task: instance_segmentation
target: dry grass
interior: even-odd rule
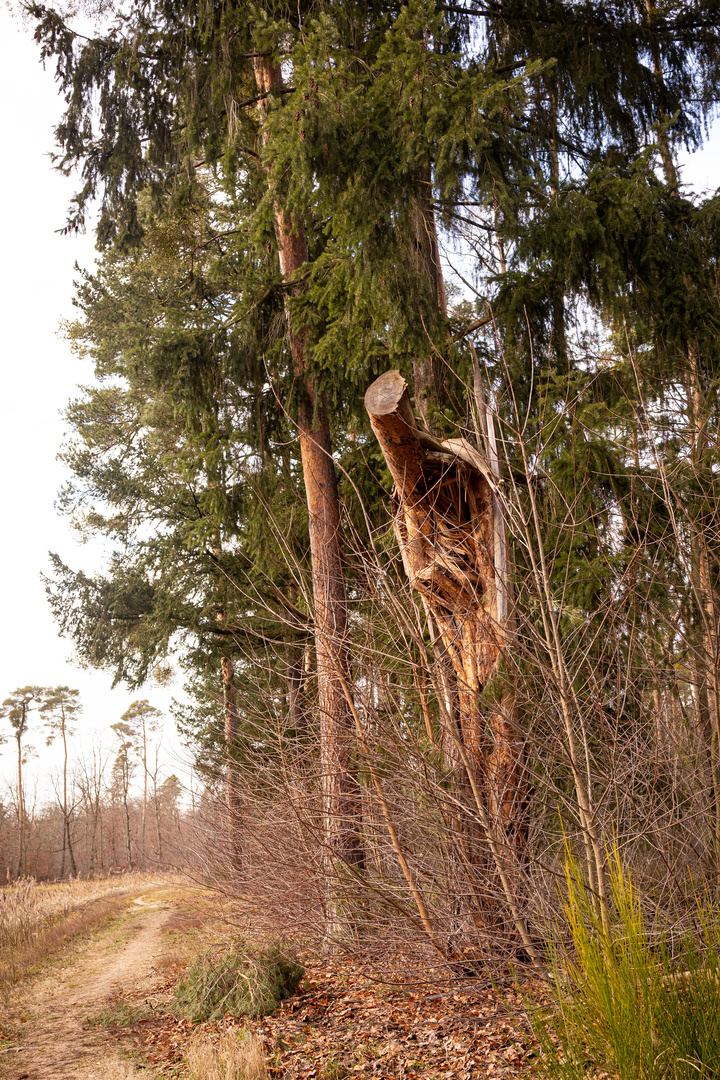
[[[203,949],[208,947],[217,940],[219,923],[216,911],[208,903],[207,897],[196,894],[186,898],[183,906],[177,907],[170,913],[163,926],[163,950],[156,958],[155,965],[158,971],[179,975]]]
[[[141,1075],[133,1066],[128,1063],[118,1060],[103,1060],[102,1069],[95,1073],[88,1073],[88,1080],[134,1080]]]
[[[269,1080],[262,1041],[250,1034],[229,1031],[224,1034],[219,1043],[206,1036],[201,1037],[192,1043],[186,1056],[190,1077],[194,1080]]]
[[[54,953],[70,939],[90,929],[99,922],[118,913],[124,906],[128,895],[159,881],[150,875],[135,875],[119,882],[117,877],[73,881],[54,884],[38,884],[32,879],[25,879],[13,885],[0,889],[0,991],[5,990],[32,971],[36,965]]]
[[[155,958],[155,967],[157,971],[164,974],[171,973],[179,973],[185,970],[189,963],[194,957],[196,951],[189,946],[176,943],[166,948]]]

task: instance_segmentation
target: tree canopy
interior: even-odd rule
[[[66,227],[82,228],[90,205],[99,204],[97,269],[80,278],[70,338],[94,363],[96,379],[68,409],[70,481],[60,500],[79,528],[105,537],[113,550],[105,573],[90,577],[56,559],[49,589],[54,612],[82,658],[136,687],[170,661],[184,665],[196,700],[181,716],[209,785],[223,788],[227,873],[258,890],[269,845],[277,849],[268,891],[297,863],[334,885],[318,902],[332,937],[364,887],[387,916],[396,895],[384,880],[390,860],[406,916],[445,957],[436,923],[452,938],[461,907],[475,931],[490,924],[533,957],[525,913],[533,908],[533,881],[566,841],[581,851],[588,887],[606,903],[606,843],[619,830],[639,861],[645,844],[707,867],[720,851],[720,712],[717,550],[718,198],[685,190],[676,164],[679,148],[698,148],[714,115],[720,73],[714,4],[499,0],[486,4],[316,2],[206,5],[155,0],[104,11],[102,32],[83,38],[51,7],[31,6],[42,57],[55,62],[67,109],[56,131],[59,166],[81,177]],[[397,369],[395,408],[368,417],[362,397],[377,375]],[[698,854],[688,821],[695,814],[709,855]],[[673,752],[688,764],[683,782],[671,778]],[[312,888],[292,879],[309,906]]]

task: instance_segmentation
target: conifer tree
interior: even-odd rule
[[[63,751],[62,796],[63,832],[62,857],[60,876],[64,878],[66,853],[69,857],[72,877],[78,874],[72,845],[70,808],[68,798],[68,737],[74,734],[74,727],[82,711],[78,690],[73,690],[66,686],[58,686],[47,691],[39,708],[48,730],[47,745],[51,745],[55,738],[59,736],[62,741]]]
[[[160,710],[151,705],[147,699],[141,699],[133,702],[122,716],[121,720],[128,732],[133,732],[143,773],[143,804],[141,826],[141,841],[144,850],[147,817],[149,765],[149,750],[148,741],[149,737],[158,731],[162,714]]]
[[[23,767],[27,750],[23,748],[23,741],[27,732],[30,710],[41,701],[44,691],[40,686],[27,686],[18,689],[5,699],[0,708],[0,714],[10,722],[17,748],[18,849],[16,877],[21,878],[26,870],[27,848],[26,850],[27,828],[23,783]]]
[[[77,438],[63,455],[74,476],[63,495],[63,505],[83,532],[99,532],[119,548],[108,575],[91,578],[71,571],[56,558],[50,598],[64,633],[73,637],[80,653],[95,664],[111,667],[116,676],[138,686],[170,650],[185,645],[202,665],[222,667],[227,753],[226,795],[232,812],[237,800],[233,749],[238,721],[232,673],[239,647],[288,634],[291,649],[298,619],[286,587],[288,576],[268,533],[267,508],[282,516],[283,489],[294,491],[297,463],[288,449],[275,458],[269,440],[287,441],[284,417],[274,412],[272,388],[262,389],[264,367],[253,368],[251,326],[236,323],[227,306],[257,270],[236,247],[233,208],[204,204],[148,224],[143,253],[106,255],[101,269],[81,282],[77,299],[83,316],[70,330],[73,341],[93,358],[101,387],[88,389],[67,413]],[[289,507],[293,522],[283,529],[283,543],[300,558],[305,536],[304,517]],[[260,320],[273,316],[272,286],[269,302],[258,307]]]
[[[132,872],[134,868],[133,859],[132,840],[130,816],[130,785],[134,769],[134,764],[132,758],[137,749],[137,731],[130,725],[120,721],[111,725],[111,729],[114,733],[118,741],[117,754],[112,767],[112,781],[123,808],[123,823],[125,843],[126,864],[128,872]]]
[[[113,342],[113,317],[88,335],[115,356],[132,392],[114,395],[113,417],[128,409],[125,445],[143,445],[144,459],[130,482],[114,461],[74,451],[73,467],[129,506],[155,504],[153,522],[173,520],[172,529],[137,548],[134,566],[116,566],[109,580],[93,582],[62,571],[58,610],[86,653],[145,671],[178,632],[221,643],[212,660],[225,671],[226,742],[240,729],[232,699],[233,636],[248,613],[219,582],[257,582],[248,566],[263,553],[238,523],[253,504],[230,479],[243,440],[262,458],[264,480],[283,496],[297,476],[297,457],[282,459],[256,431],[264,409],[271,412],[273,432],[299,433],[312,565],[325,789],[326,845],[332,859],[360,865],[352,765],[352,682],[347,649],[347,571],[340,542],[341,515],[334,461],[349,426],[366,436],[360,393],[382,367],[396,366],[413,385],[417,426],[475,439],[471,414],[486,377],[495,396],[509,461],[507,481],[524,510],[533,506],[548,567],[546,586],[555,636],[588,626],[587,663],[575,683],[611,664],[600,626],[629,564],[645,600],[618,631],[626,659],[638,626],[650,642],[658,564],[675,584],[685,573],[682,554],[661,547],[663,531],[673,516],[658,455],[669,452],[687,501],[693,589],[680,618],[697,626],[700,711],[717,748],[719,727],[707,698],[713,662],[717,565],[700,554],[700,523],[713,529],[713,450],[717,315],[712,272],[717,256],[717,206],[684,198],[671,168],[674,139],[697,146],[719,80],[714,6],[502,2],[481,8],[413,0],[389,8],[348,2],[260,8],[134,5],[91,43],[78,38],[52,9],[35,8],[44,56],[56,56],[69,107],[58,132],[62,165],[85,170],[70,226],[79,224],[92,198],[101,198],[100,241],[111,249],[102,274],[87,286],[85,312],[91,323],[106,302],[107,275],[118,274],[108,314],[151,292],[159,231],[201,207],[202,229],[190,243],[185,223],[178,230],[187,272],[173,308],[143,299],[131,348]],[[688,457],[658,436],[638,445],[639,416],[647,403],[664,408],[678,380],[686,386]],[[471,243],[477,303],[447,302],[439,248],[463,237]],[[611,359],[589,362],[576,315],[589,311],[615,333]],[[298,625],[285,578],[264,574],[277,616],[264,629]],[[517,534],[518,608],[533,611],[532,546]],[[631,722],[641,708],[648,673],[642,671],[637,692],[613,698],[616,723]],[[103,433],[102,398],[75,415],[88,447]],[[624,516],[622,549],[610,555],[618,506]],[[151,450],[164,429],[166,455],[160,470]],[[484,372],[465,342],[488,326],[476,340]],[[582,811],[586,832],[598,809],[591,801]],[[563,676],[563,701],[575,694],[573,678]],[[643,534],[647,562],[633,558]]]

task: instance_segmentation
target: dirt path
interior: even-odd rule
[[[101,1012],[113,997],[122,992],[150,990],[158,975],[152,968],[162,948],[162,930],[170,915],[170,900],[156,897],[152,889],[133,901],[120,924],[115,924],[111,933],[101,934],[60,969],[37,982],[21,995],[12,1011],[12,1021],[21,1034],[16,1047],[3,1055],[2,1080],[119,1080],[138,1075],[121,1057],[110,1052],[104,1032],[85,1026],[86,1018]],[[157,890],[167,896],[167,889]]]
[[[309,953],[303,957],[307,977],[299,992],[281,1003],[276,1014],[242,1021],[229,1016],[224,1024],[193,1025],[170,1009],[173,981],[199,942],[192,929],[205,933],[211,919],[215,936],[221,900],[210,893],[204,899],[180,885],[149,887],[116,921],[67,953],[61,963],[53,963],[43,977],[25,985],[10,1009],[8,1028],[19,1035],[10,1049],[0,1055],[0,1080],[133,1080],[177,1076],[192,1037],[218,1042],[223,1030],[236,1032],[240,1025],[262,1043],[281,1069],[298,1080],[315,1080],[321,1075],[387,1080],[405,1075],[419,1079],[493,1077],[504,1080],[526,1076],[537,1052],[514,1017],[522,1015],[526,1004],[520,994],[508,989],[503,996],[485,980],[425,984],[417,966],[378,969],[361,958]],[[121,1024],[108,1030],[84,1023],[107,1009]],[[148,1064],[134,1068],[120,1053],[121,1046]],[[145,1010],[137,1024],[120,1009]],[[171,944],[163,932],[166,927],[177,933]]]

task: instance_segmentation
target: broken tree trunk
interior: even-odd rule
[[[408,579],[419,594],[456,676],[459,720],[459,733],[449,733],[457,742],[473,791],[481,792],[483,814],[508,854],[521,855],[526,845],[523,750],[510,694],[501,703],[483,711],[479,695],[495,673],[505,648],[508,614],[506,564],[496,499],[497,479],[484,457],[464,439],[439,440],[417,426],[404,378],[395,369],[380,376],[368,389],[364,403],[394,481],[394,527]]]

